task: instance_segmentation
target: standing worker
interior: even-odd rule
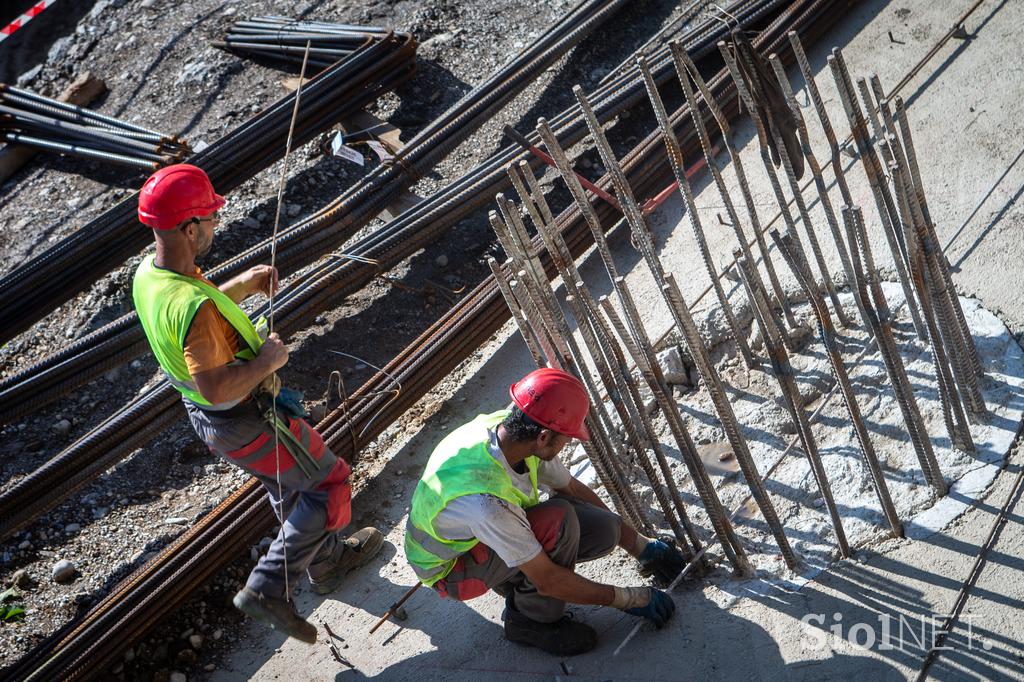
[[[193,427],[212,452],[263,481],[282,528],[233,601],[238,609],[287,635],[311,643],[316,640],[316,628],[297,613],[289,592],[306,572],[314,592],[324,595],[337,589],[349,571],[368,562],[384,545],[381,532],[367,527],[346,538],[338,532],[351,521],[350,467],[327,448],[320,435],[305,420],[298,394],[280,389],[274,373],[288,362],[288,350],[276,333],[267,334],[265,318],[254,325],[237,303],[256,293],[270,294],[277,289],[277,270],[267,265],[256,265],[218,288],[202,275],[194,260],[209,251],[224,198],[216,193],[204,171],[186,163],[163,168],[147,179],[139,195],[139,220],[153,229],[157,253],[144,258],[133,279],[133,300],[151,348],[168,381],[180,392]]]
[[[435,448],[413,495],[405,539],[405,553],[420,581],[443,596],[466,601],[493,589],[505,597],[504,632],[507,639],[563,657],[582,653],[595,647],[597,635],[591,627],[565,615],[565,602],[611,606],[648,619],[661,627],[674,612],[675,604],[665,592],[649,587],[618,587],[591,581],[573,572],[577,562],[601,558],[620,546],[661,579],[670,582],[684,567],[684,558],[673,545],[644,537],[610,510],[590,488],[572,476],[557,456],[573,438],[585,441],[590,437],[583,422],[590,406],[586,391],[578,379],[560,370],[547,368],[532,372],[511,387],[512,408],[480,416],[449,434]],[[553,493],[546,502],[539,502],[539,485],[549,486]]]

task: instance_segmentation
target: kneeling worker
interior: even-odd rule
[[[504,630],[507,639],[561,656],[583,653],[597,645],[594,629],[565,615],[565,603],[610,605],[663,626],[673,613],[675,605],[666,593],[650,587],[619,587],[594,582],[574,573],[575,563],[604,557],[618,545],[639,560],[642,566],[669,581],[683,569],[684,559],[674,546],[644,537],[609,510],[591,489],[573,477],[556,456],[573,438],[588,440],[584,419],[590,406],[582,382],[563,371],[547,368],[532,372],[511,387],[512,409],[481,415],[449,434],[437,445],[414,492],[405,539],[405,553],[421,582],[432,587],[442,596],[466,601],[493,589],[505,597]],[[539,503],[539,485],[545,485],[553,491],[549,500]]]
[[[256,293],[270,294],[277,286],[277,272],[269,266],[257,265],[218,287],[202,276],[194,260],[209,251],[224,198],[216,194],[206,173],[193,165],[177,164],[158,170],[145,183],[139,195],[139,220],[152,228],[156,244],[156,254],[143,259],[133,281],[133,297],[138,315],[156,359],[170,382],[180,392],[191,423],[201,439],[218,456],[258,478],[265,485],[282,527],[233,602],[244,613],[302,641],[315,642],[317,629],[298,614],[288,592],[307,573],[314,593],[326,594],[338,588],[349,571],[368,562],[382,548],[383,536],[375,528],[365,528],[347,538],[339,532],[351,521],[349,466],[326,447],[320,435],[303,418],[304,410],[296,397],[271,397],[277,390],[274,373],[288,361],[288,350],[279,337],[253,324],[237,303]]]

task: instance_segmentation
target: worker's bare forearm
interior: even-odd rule
[[[614,598],[614,587],[592,581],[577,574],[570,569],[554,563],[543,551],[538,556],[520,567],[542,595],[572,603],[579,604],[606,605],[611,604]]]
[[[213,404],[223,403],[242,399],[247,396],[273,371],[267,361],[262,356],[258,356],[251,361],[232,365],[227,365],[192,375],[200,393]]]
[[[560,492],[567,494],[595,506],[611,511],[599,496],[588,486],[576,478],[572,478],[569,486]],[[636,557],[637,534],[634,528],[622,519],[620,526],[619,546],[632,555]]]
[[[242,273],[230,279],[218,287],[218,289],[236,303],[240,303],[246,298],[253,293],[250,286],[247,273]]]

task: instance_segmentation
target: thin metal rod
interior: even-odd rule
[[[819,336],[826,353],[833,378],[840,392],[859,445],[862,457],[871,477],[881,508],[894,534],[902,536],[902,526],[895,508],[879,461],[836,340],[833,326],[827,307],[813,284],[813,279],[805,257],[799,249],[797,242],[788,236],[778,236],[778,232],[773,230],[771,235],[806,294],[812,310],[818,322]],[[856,279],[851,283],[856,286]]]
[[[843,104],[876,207],[889,248],[900,285],[908,302],[908,307],[914,327],[920,339],[927,340],[927,330],[922,320],[906,268],[906,251],[893,224],[898,212],[883,180],[880,162],[867,133],[865,121],[851,84],[839,51],[834,49],[828,60],[840,98]]]
[[[809,464],[820,494],[825,503],[841,554],[845,558],[850,556],[850,546],[843,527],[839,510],[835,502],[824,466],[803,404],[803,400],[794,378],[794,371],[769,307],[753,284],[751,275],[752,265],[737,251],[737,262],[740,278],[747,292],[755,319],[760,327],[768,355],[781,392],[800,439],[805,456]]]
[[[719,416],[720,422],[749,487],[789,567],[795,569],[799,561],[786,536],[781,522],[759,474],[755,463],[742,434],[724,386],[704,345],[690,313],[671,273],[666,273],[662,291],[682,333]]]
[[[759,365],[749,347],[744,329],[742,330],[722,285],[703,230],[691,187],[685,173],[683,156],[655,82],[645,60],[641,57],[636,61],[645,84],[677,184],[684,201],[684,215],[689,224],[706,270],[710,278],[734,341],[748,368]],[[708,165],[718,180],[720,192],[728,203],[728,195],[714,162],[708,154]],[[746,246],[746,240],[734,211],[730,211],[730,216],[740,243]],[[695,119],[699,119],[693,94],[687,81],[683,89],[688,93],[688,102]]]
[[[674,42],[671,46],[677,65],[682,62],[716,121],[721,132],[722,142],[729,154],[733,169],[750,219],[754,237],[775,296],[785,315],[788,325],[795,329],[798,325],[785,292],[780,282],[770,255],[770,249],[764,237],[765,231],[760,222],[741,157],[731,140],[731,129],[728,119],[722,111],[702,76],[684,48]],[[680,81],[684,80],[685,73],[678,73]]]

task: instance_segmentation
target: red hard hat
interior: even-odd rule
[[[510,386],[510,394],[513,401],[528,417],[545,428],[585,441],[590,439],[589,433],[584,423],[589,407],[589,400],[582,382],[574,376],[561,370],[550,368],[543,368],[534,371]]]
[[[226,204],[224,197],[216,194],[206,173],[198,167],[188,164],[174,164],[161,169],[152,174],[143,185],[139,197],[138,217],[141,222],[157,230],[171,230],[186,220],[195,217],[206,217]]]

